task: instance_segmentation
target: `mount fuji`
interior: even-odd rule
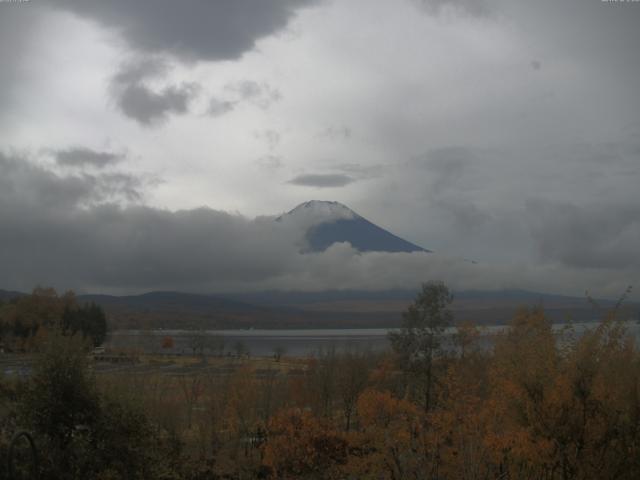
[[[276,221],[298,225],[304,229],[306,245],[304,252],[321,252],[338,242],[348,242],[355,249],[361,252],[431,252],[426,249],[403,239],[374,224],[339,202],[312,200],[299,205],[292,210],[276,219]]]

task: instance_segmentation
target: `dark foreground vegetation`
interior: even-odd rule
[[[391,338],[394,350],[386,354],[326,352],[310,359],[194,359],[208,368],[176,370],[172,373],[150,370],[144,374],[100,372],[89,355],[93,337],[63,326],[63,308],[23,344],[36,355],[30,376],[4,378],[0,384],[0,467],[6,464],[9,440],[16,430],[32,431],[40,458],[40,476],[45,479],[402,479],[640,479],[640,353],[613,309],[595,329],[579,336],[564,335],[559,344],[542,309],[523,309],[488,350],[479,347],[479,331],[471,325],[458,325],[455,350],[440,348],[439,335],[451,321],[449,291],[441,284],[427,284],[403,317],[403,329]],[[0,478],[9,478],[6,469],[1,469]]]

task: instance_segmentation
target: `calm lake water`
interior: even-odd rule
[[[360,350],[380,351],[390,348],[386,333],[394,329],[306,329],[264,330],[225,330],[195,331],[175,330],[123,330],[110,333],[106,346],[117,348],[131,348],[151,353],[191,354],[200,349],[209,354],[234,354],[238,351],[248,352],[252,356],[272,356],[276,350],[284,351],[286,355],[305,356],[332,349],[337,351]],[[580,335],[585,331],[597,327],[597,322],[569,324],[555,324],[554,327],[561,341]],[[505,326],[490,326],[481,328],[482,334],[481,343],[488,348],[492,344],[494,335],[504,330]],[[628,332],[640,340],[640,325],[636,322],[626,322]],[[162,348],[164,337],[172,337],[173,348]],[[455,330],[450,328],[445,335],[449,337]]]

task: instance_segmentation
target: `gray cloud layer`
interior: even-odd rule
[[[282,96],[279,90],[264,82],[260,83],[250,80],[244,80],[239,82],[229,84],[225,86],[224,90],[226,94],[231,94],[232,98],[227,99],[216,96],[210,98],[207,110],[207,114],[213,117],[218,117],[226,114],[232,111],[239,105],[243,103],[247,103],[266,111],[273,104],[281,100]]]
[[[289,183],[300,186],[304,186],[322,188],[344,187],[345,186],[356,181],[355,179],[347,175],[341,174],[303,174],[295,177],[289,181]]]
[[[451,9],[457,13],[461,12],[468,15],[477,16],[488,16],[491,12],[491,8],[486,0],[413,0],[415,3],[427,12],[431,14],[439,14],[447,9]]]
[[[216,97],[212,97],[209,102],[209,104],[207,112],[210,116],[215,117],[221,116],[232,111],[235,107],[237,102],[226,100],[222,100]]]
[[[149,182],[145,179],[131,174],[120,172],[113,172],[94,174],[82,173],[62,176],[25,158],[0,152],[0,201],[5,212],[12,212],[12,215],[21,215],[21,209],[41,209],[41,213],[29,212],[24,214],[33,218],[59,212],[70,214],[77,208],[113,201],[141,201],[144,196],[144,190]]]
[[[84,147],[74,147],[69,149],[54,151],[56,161],[60,166],[79,167],[88,166],[100,169],[117,163],[121,161],[125,158],[124,154],[111,152],[97,151]]]
[[[140,179],[120,174],[61,176],[24,158],[3,154],[0,158],[0,219],[4,233],[0,237],[1,285],[5,287],[28,289],[39,283],[65,287],[105,289],[165,288],[202,289],[209,285],[223,286],[227,282],[257,282],[278,274],[286,267],[288,252],[296,250],[286,240],[283,229],[276,230],[272,219],[249,221],[239,216],[204,208],[173,212],[131,204],[122,207],[122,200],[138,199],[144,194]]]
[[[238,58],[245,52],[253,48],[257,40],[285,27],[296,9],[314,4],[314,0],[218,0],[214,1],[124,0],[85,0],[81,1],[67,0],[53,0],[52,4],[98,22],[119,32],[134,50],[149,53],[167,53],[186,60],[228,60]]]
[[[22,157],[3,154],[0,158],[0,221],[4,229],[0,239],[1,285],[5,288],[28,289],[39,283],[58,287],[110,292],[128,292],[155,289],[173,289],[191,291],[225,291],[272,288],[314,290],[333,288],[382,289],[389,288],[413,288],[422,281],[439,278],[457,289],[527,288],[532,290],[577,293],[587,287],[600,294],[616,295],[626,286],[625,279],[615,277],[621,272],[617,259],[605,259],[601,265],[588,264],[577,268],[559,268],[557,264],[495,266],[478,264],[440,255],[417,252],[409,254],[359,253],[346,244],[336,244],[323,253],[301,254],[299,247],[305,225],[289,222],[275,222],[271,216],[249,220],[241,216],[206,208],[170,211],[134,204],[122,204],[129,196],[142,196],[140,183],[124,175],[79,175],[61,176]],[[566,218],[561,214],[547,222],[542,214],[539,232],[550,231]],[[636,210],[629,213],[635,223],[620,235],[626,238],[636,236],[640,214]],[[613,229],[627,223],[622,220],[608,224]],[[603,245],[597,237],[586,245]],[[542,210],[546,206],[531,206]]]
[[[579,268],[607,269],[612,268],[633,268],[640,271],[640,257],[638,241],[640,237],[640,205],[619,205],[586,207],[564,202],[545,200],[538,200],[527,203],[529,224],[539,254],[542,260]]]
[[[183,114],[187,112],[189,103],[196,95],[199,89],[198,85],[194,83],[183,83],[179,85],[172,85],[165,87],[158,91],[154,91],[146,85],[145,81],[151,78],[161,78],[165,76],[169,67],[161,60],[157,58],[146,58],[146,59],[127,63],[122,66],[120,70],[113,78],[111,84],[111,93],[122,113],[145,126],[156,125],[166,120],[170,114]]]
[[[250,80],[243,80],[243,81],[227,85],[224,89],[239,96],[242,100],[247,101],[262,109],[268,109],[272,104],[281,100],[282,96],[279,90],[264,82],[260,83]]]
[[[37,9],[31,9],[17,3],[3,2],[0,6],[0,57],[1,64],[0,73],[0,110],[14,102],[14,94],[22,82],[27,78],[29,73],[28,58],[24,53],[33,48],[37,48],[38,39],[36,34],[43,21]]]

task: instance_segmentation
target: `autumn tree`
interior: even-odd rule
[[[185,400],[187,411],[187,420],[188,428],[191,428],[192,424],[193,410],[198,401],[204,392],[204,378],[197,372],[190,372],[182,374],[176,376],[177,382]]]
[[[17,348],[31,350],[35,345],[34,339],[40,330],[40,337],[45,336],[47,331],[59,329],[66,335],[74,335],[78,333],[85,337],[90,339],[94,346],[102,344],[106,338],[107,328],[107,322],[104,310],[94,303],[80,305],[72,290],[59,296],[53,288],[36,287],[31,294],[14,298],[0,310],[0,323],[3,337],[9,334],[16,344]]]
[[[36,287],[31,294],[15,297],[8,302],[0,312],[0,319],[4,336],[8,337],[17,349],[30,349],[33,338],[41,328],[50,329],[58,326],[65,305],[75,304],[75,297],[71,291],[60,297],[54,289],[50,288]]]
[[[497,336],[489,376],[491,384],[487,408],[491,420],[487,427],[486,442],[494,456],[492,461],[511,478],[528,478],[534,474],[544,478],[550,474],[553,467],[550,460],[554,444],[549,435],[538,430],[538,426],[550,419],[551,412],[545,405],[550,397],[561,360],[557,350],[551,323],[540,309],[523,309],[518,313],[504,333]]]
[[[340,400],[345,423],[344,427],[346,431],[350,430],[358,397],[365,388],[367,384],[370,365],[370,357],[366,352],[348,351],[341,355],[338,361],[337,376],[336,380],[339,400]]]
[[[346,461],[347,443],[341,435],[319,420],[311,412],[293,408],[281,411],[272,418],[268,425],[268,440],[263,448],[264,465],[268,467],[271,478],[284,479],[319,479],[342,478],[334,475],[337,467]]]
[[[247,365],[237,369],[228,379],[227,383],[223,386],[225,398],[223,425],[226,434],[224,448],[218,453],[218,459],[226,465],[224,473],[230,476],[246,478],[253,470],[259,460],[257,456],[257,450],[251,446],[251,438],[264,426],[259,415],[259,407],[260,401],[258,384],[255,378],[255,371],[252,367]]]
[[[453,318],[452,314],[448,307],[453,298],[448,288],[441,282],[429,282],[423,284],[420,292],[414,301],[403,314],[402,326],[398,332],[389,332],[389,337],[392,347],[398,358],[400,366],[411,381],[426,413],[432,406],[434,382],[434,359],[441,347],[441,337],[447,327],[451,325]]]
[[[457,349],[461,359],[463,359],[470,354],[476,353],[473,351],[478,348],[478,341],[481,335],[481,331],[471,322],[464,322],[456,326],[453,336],[453,343]]]
[[[560,345],[551,324],[540,309],[521,311],[504,334],[497,337],[494,356],[489,369],[490,390],[486,408],[488,422],[485,429],[487,447],[496,466],[496,473],[511,478],[590,479],[632,479],[639,475],[640,407],[638,388],[640,381],[639,358],[634,339],[627,335],[623,323],[608,317],[596,327],[572,338],[565,337]]]
[[[349,433],[349,454],[348,461],[341,469],[351,478],[401,480],[407,478],[436,478],[431,467],[433,458],[425,449],[423,418],[422,409],[412,402],[394,397],[391,393],[378,391],[370,388],[361,393],[357,401],[358,431]]]
[[[453,478],[463,480],[477,480],[494,478],[491,462],[486,461],[490,454],[485,441],[488,420],[487,407],[487,399],[489,382],[487,373],[491,354],[477,347],[478,331],[472,325],[463,325],[457,331],[454,341],[458,348],[458,355],[449,357],[437,392],[439,408],[432,410],[429,415],[429,428],[425,436],[429,452],[437,452],[434,464],[442,478]]]
[[[43,347],[43,352],[37,358],[34,368],[34,372],[27,386],[20,407],[21,416],[26,426],[46,440],[45,449],[51,462],[51,469],[60,469],[64,472],[73,472],[77,463],[74,446],[79,440],[78,426],[86,430],[98,416],[99,408],[99,400],[94,380],[87,362],[87,346],[77,338],[71,339],[59,335],[50,337]]]
[[[114,478],[143,479],[168,478],[161,440],[155,429],[141,410],[118,399],[104,396],[98,390],[94,375],[89,367],[87,353],[90,347],[77,336],[71,337],[54,333],[48,337],[35,361],[33,374],[21,392],[17,406],[22,424],[36,435],[43,470],[40,478],[58,480],[86,478]]]
[[[284,375],[280,374],[279,370],[269,367],[261,371],[258,379],[258,409],[262,420],[266,423],[271,416],[273,412],[281,408],[286,402],[287,384]]]
[[[63,333],[73,335],[79,333],[85,337],[89,338],[94,346],[98,346],[102,344],[106,338],[107,330],[107,323],[105,314],[101,307],[92,302],[81,306],[70,304],[66,304],[62,313],[60,322]]]
[[[332,416],[336,399],[337,389],[338,359],[334,346],[324,351],[319,351],[316,359],[308,363],[307,376],[308,389],[312,394],[312,402],[311,407],[316,415],[323,417],[328,417]]]
[[[166,336],[162,338],[161,348],[165,350],[170,350],[174,348],[175,343],[173,337],[169,336]]]

